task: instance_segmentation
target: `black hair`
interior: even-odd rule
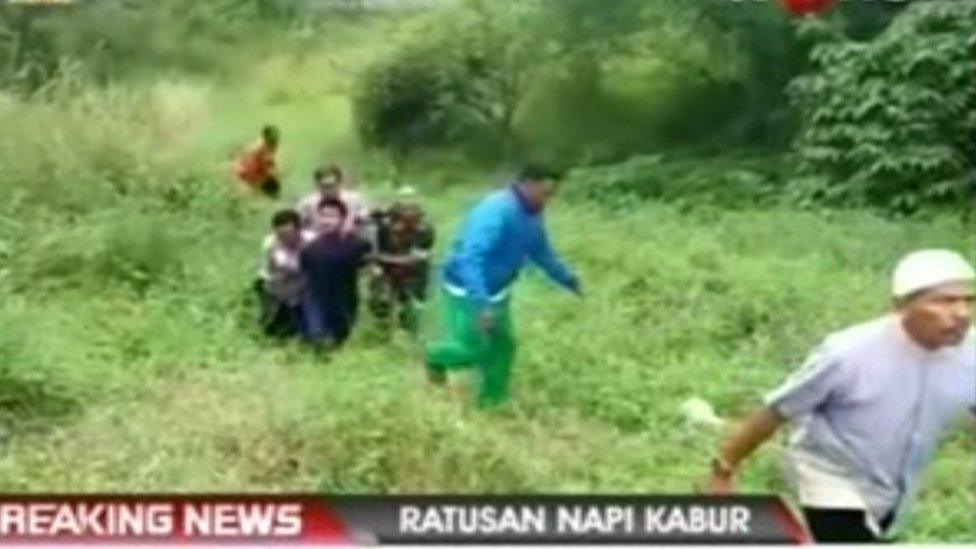
[[[527,164],[521,168],[517,176],[519,182],[536,181],[560,181],[563,177],[563,173],[553,167],[539,164]]]
[[[280,131],[278,127],[269,123],[268,125],[263,126],[261,132],[263,137],[266,139],[273,135],[276,137],[280,137]]]
[[[335,176],[340,181],[344,180],[344,174],[342,168],[335,164],[329,165],[331,166],[317,168],[313,173],[313,179],[317,182],[329,175]]]
[[[273,229],[283,225],[290,224],[294,225],[297,227],[301,225],[301,219],[299,214],[294,210],[290,209],[278,210],[273,216],[271,224]]]
[[[346,218],[348,214],[348,209],[345,203],[335,198],[329,197],[327,198],[323,198],[318,204],[317,208],[320,210],[326,207],[332,207],[338,209],[342,217],[342,218]]]

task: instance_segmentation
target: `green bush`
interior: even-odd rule
[[[0,301],[0,432],[6,428],[41,427],[55,419],[62,417],[76,410],[80,404],[60,380],[54,379],[38,368],[37,357],[32,351],[29,340],[30,316],[21,312],[17,314],[10,312]]]
[[[187,134],[206,120],[200,109],[206,98],[203,89],[166,81],[146,86],[137,91],[117,87],[95,88],[72,80],[51,82],[44,94],[29,101],[0,96],[0,115],[6,124],[0,140],[0,221],[0,256],[18,259],[2,269],[0,279],[15,290],[34,289],[123,287],[142,292],[164,279],[180,272],[180,254],[194,236],[182,216],[222,214],[225,197],[215,197],[213,167],[197,161]]]
[[[41,215],[57,215],[63,223],[75,217],[116,205],[131,198],[138,200],[170,196],[185,201],[190,189],[173,190],[174,185],[185,183],[190,186],[209,173],[207,169],[186,161],[189,131],[205,122],[205,114],[198,111],[205,100],[205,89],[163,81],[137,91],[115,87],[100,89],[85,85],[85,81],[67,78],[49,83],[44,94],[35,101],[18,101],[0,94],[0,116],[4,121],[4,131],[0,136],[0,181],[0,212],[14,208],[31,210]]]
[[[782,87],[798,70],[798,49],[789,22],[767,6],[736,6],[729,10],[663,2],[573,0],[548,2],[466,0],[435,10],[394,38],[397,47],[360,78],[356,113],[362,139],[368,145],[390,149],[399,160],[409,155],[411,150],[446,145],[492,159],[514,160],[521,156],[563,157],[563,163],[579,165],[594,161],[616,161],[669,146],[707,145],[715,147],[780,144],[793,133],[782,100]],[[771,45],[754,38],[770,31],[782,36]],[[749,13],[748,25],[741,25],[740,13]]]
[[[393,58],[372,66],[360,81],[354,104],[357,129],[361,140],[368,146],[389,149],[397,162],[402,162],[412,150],[426,146],[447,145],[458,129],[456,121],[451,120],[445,111],[446,75],[439,56],[433,48],[403,51]]]
[[[399,38],[399,47],[390,58],[379,61],[360,79],[356,103],[357,124],[361,138],[366,145],[389,148],[400,162],[414,150],[448,143],[489,153],[513,154],[517,147],[516,127],[517,117],[532,84],[532,77],[540,71],[547,51],[534,32],[541,24],[540,11],[536,2],[466,0],[455,6],[432,12]]]
[[[976,14],[976,1],[920,1],[907,7],[886,31],[870,42],[857,42],[829,36],[812,51],[813,72],[793,82],[790,91],[802,115],[803,129],[795,145],[800,157],[800,177],[795,188],[801,200],[834,204],[881,206],[897,212],[911,212],[929,203],[971,207],[976,188],[976,91],[971,79],[976,70],[976,31],[971,23]],[[808,32],[825,34],[824,29],[813,26]]]
[[[581,168],[573,171],[565,185],[569,198],[587,200],[618,210],[641,208],[642,201],[655,200],[675,203],[687,208],[716,207],[730,208],[753,207],[771,204],[779,188],[782,170],[777,163],[767,158],[731,160],[704,160],[700,158],[669,158],[663,155],[634,157],[623,163]]]

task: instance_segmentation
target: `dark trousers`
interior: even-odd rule
[[[802,507],[807,525],[812,536],[817,543],[887,543],[885,539],[877,537],[866,525],[866,516],[864,511],[859,509],[834,509]],[[882,520],[880,526],[885,530],[890,524],[892,518],[890,515]]]
[[[274,337],[289,337],[297,334],[302,323],[303,315],[300,306],[291,306],[284,303],[267,291],[263,280],[257,279],[254,285],[254,289],[257,294],[261,307],[259,322],[260,327],[266,335]]]
[[[260,191],[268,197],[271,198],[276,199],[280,196],[281,190],[281,183],[276,177],[272,176],[267,179],[259,185]]]
[[[428,267],[426,263],[409,270],[383,266],[380,271],[371,275],[368,288],[369,294],[369,307],[374,316],[382,320],[389,320],[395,308],[397,312],[397,320],[401,328],[414,333],[418,329],[419,315],[419,306],[426,302],[428,279]]]
[[[315,295],[311,292],[307,292],[303,298],[301,308],[302,313],[301,330],[304,337],[309,343],[340,345],[350,336],[357,318],[358,298],[354,295],[350,296],[334,295],[323,297]]]

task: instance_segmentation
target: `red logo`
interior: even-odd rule
[[[790,13],[797,16],[804,16],[822,13],[832,7],[836,0],[778,0],[783,8]]]

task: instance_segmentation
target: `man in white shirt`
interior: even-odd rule
[[[300,304],[305,287],[305,281],[299,266],[299,255],[302,247],[314,238],[314,232],[301,229],[301,221],[298,213],[292,210],[283,210],[274,214],[272,224],[273,233],[266,237],[262,245],[262,252],[255,289],[258,293],[261,304],[261,327],[267,335],[282,337],[293,335],[298,332],[301,320]]]
[[[893,313],[830,335],[783,385],[766,396],[765,405],[746,419],[721,445],[712,465],[711,489],[718,494],[733,490],[735,474],[741,462],[786,422],[796,425],[786,454],[808,527],[817,542],[878,542],[893,535],[905,515],[921,475],[946,428],[964,411],[976,415],[976,337],[971,325],[975,274],[972,266],[958,254],[943,250],[924,250],[907,255],[894,270],[892,289],[896,307]]]
[[[303,227],[313,229],[317,225],[316,220],[319,210],[319,205],[323,199],[335,199],[341,201],[349,212],[342,232],[347,233],[360,232],[370,219],[370,208],[365,198],[359,193],[348,187],[344,173],[340,167],[335,164],[326,168],[321,168],[316,170],[313,175],[316,188],[314,192],[304,198],[298,203],[297,210],[301,218]]]

